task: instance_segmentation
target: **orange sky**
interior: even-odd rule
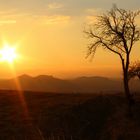
[[[116,77],[121,75],[121,69],[120,62],[119,58],[107,51],[102,50],[98,50],[92,62],[86,59],[85,58],[87,49],[88,40],[85,39],[83,32],[84,26],[88,23],[92,23],[95,19],[95,15],[106,10],[111,8],[114,2],[123,8],[126,8],[124,3],[119,0],[115,1],[111,0],[107,0],[105,4],[100,0],[95,0],[93,3],[93,0],[64,0],[58,0],[54,1],[46,0],[34,0],[26,1],[11,0],[10,2],[7,0],[2,0],[0,3],[0,48],[4,47],[3,46],[4,42],[8,42],[12,46],[17,45],[17,53],[19,53],[21,57],[13,63],[18,75],[25,73],[32,75],[46,74],[64,78],[73,77],[84,75],[93,75],[112,77]],[[5,62],[0,62],[0,78],[8,78],[13,76],[10,69],[8,64]],[[135,10],[139,8],[136,3],[140,2],[137,0],[132,1],[128,0],[127,8]],[[139,59],[139,44],[137,44],[132,53],[132,60]],[[138,18],[138,24],[140,24],[139,20]]]

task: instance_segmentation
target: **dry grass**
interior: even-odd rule
[[[125,100],[122,96],[108,95],[78,94],[62,94],[30,92],[24,92],[23,96],[26,104],[22,104],[22,101],[17,91],[0,91],[0,140],[55,140],[118,140],[131,140],[133,137],[133,140],[138,140],[140,137],[139,133],[140,129],[140,109],[139,96],[137,96],[137,102],[133,109],[134,113],[134,118],[127,118],[127,108]]]

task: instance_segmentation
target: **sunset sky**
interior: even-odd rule
[[[105,11],[110,9],[115,2],[118,7],[124,8],[132,10],[137,10],[140,5],[140,0],[73,0],[0,0],[0,48],[2,48],[5,42],[12,46],[16,46],[16,51],[19,57],[13,64],[16,71],[18,75],[26,73],[33,76],[41,74],[53,75],[57,77],[67,78],[71,77],[75,77],[83,75],[101,76],[112,77],[116,77],[121,75],[121,71],[120,60],[109,52],[104,50],[98,50],[92,62],[86,58],[85,60],[87,49],[88,41],[85,37],[83,30],[86,25],[92,23],[96,20],[95,16]],[[4,62],[0,62],[0,78],[9,78],[13,76],[10,67],[8,63]],[[140,59],[140,43],[134,47],[132,54],[133,60]],[[136,22],[140,25],[140,19]]]

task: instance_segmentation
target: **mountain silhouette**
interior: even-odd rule
[[[119,81],[108,79],[110,78],[102,77],[95,76],[93,77],[80,77],[73,80],[73,84],[74,82],[79,88],[80,89],[84,92],[103,92],[108,91],[106,92],[117,91],[121,91],[122,89],[121,82]]]
[[[110,79],[105,77],[100,77],[96,76],[90,77],[79,77],[71,80],[67,80],[56,78],[52,76],[45,75],[41,75],[34,77],[25,74],[18,77],[12,79],[6,80],[0,80],[0,89],[9,90],[17,90],[17,81],[19,86],[20,84],[20,90],[31,91],[47,92],[70,93],[104,93],[102,92],[108,93],[113,92],[111,93],[117,92],[121,92],[123,89],[123,85],[121,80]],[[136,91],[140,91],[140,81],[136,80],[134,80],[130,82],[131,88],[131,90]]]
[[[8,80],[1,80],[0,83],[0,89],[17,90],[16,82],[18,81],[18,82],[20,86],[21,90],[29,91],[33,91],[50,92],[65,92],[63,93],[67,92],[70,93],[74,92],[75,89],[73,88],[75,87],[70,81],[66,80],[59,79],[52,76],[45,75],[41,75],[34,77],[32,77],[28,75],[23,75],[19,76],[19,77]]]

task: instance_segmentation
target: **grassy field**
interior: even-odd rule
[[[61,94],[32,92],[28,92],[20,93],[16,91],[0,91],[0,140],[140,140],[140,109],[139,96],[136,97],[137,101],[133,109],[134,114],[133,118],[127,118],[127,107],[125,98],[123,96],[115,95],[76,94]]]

